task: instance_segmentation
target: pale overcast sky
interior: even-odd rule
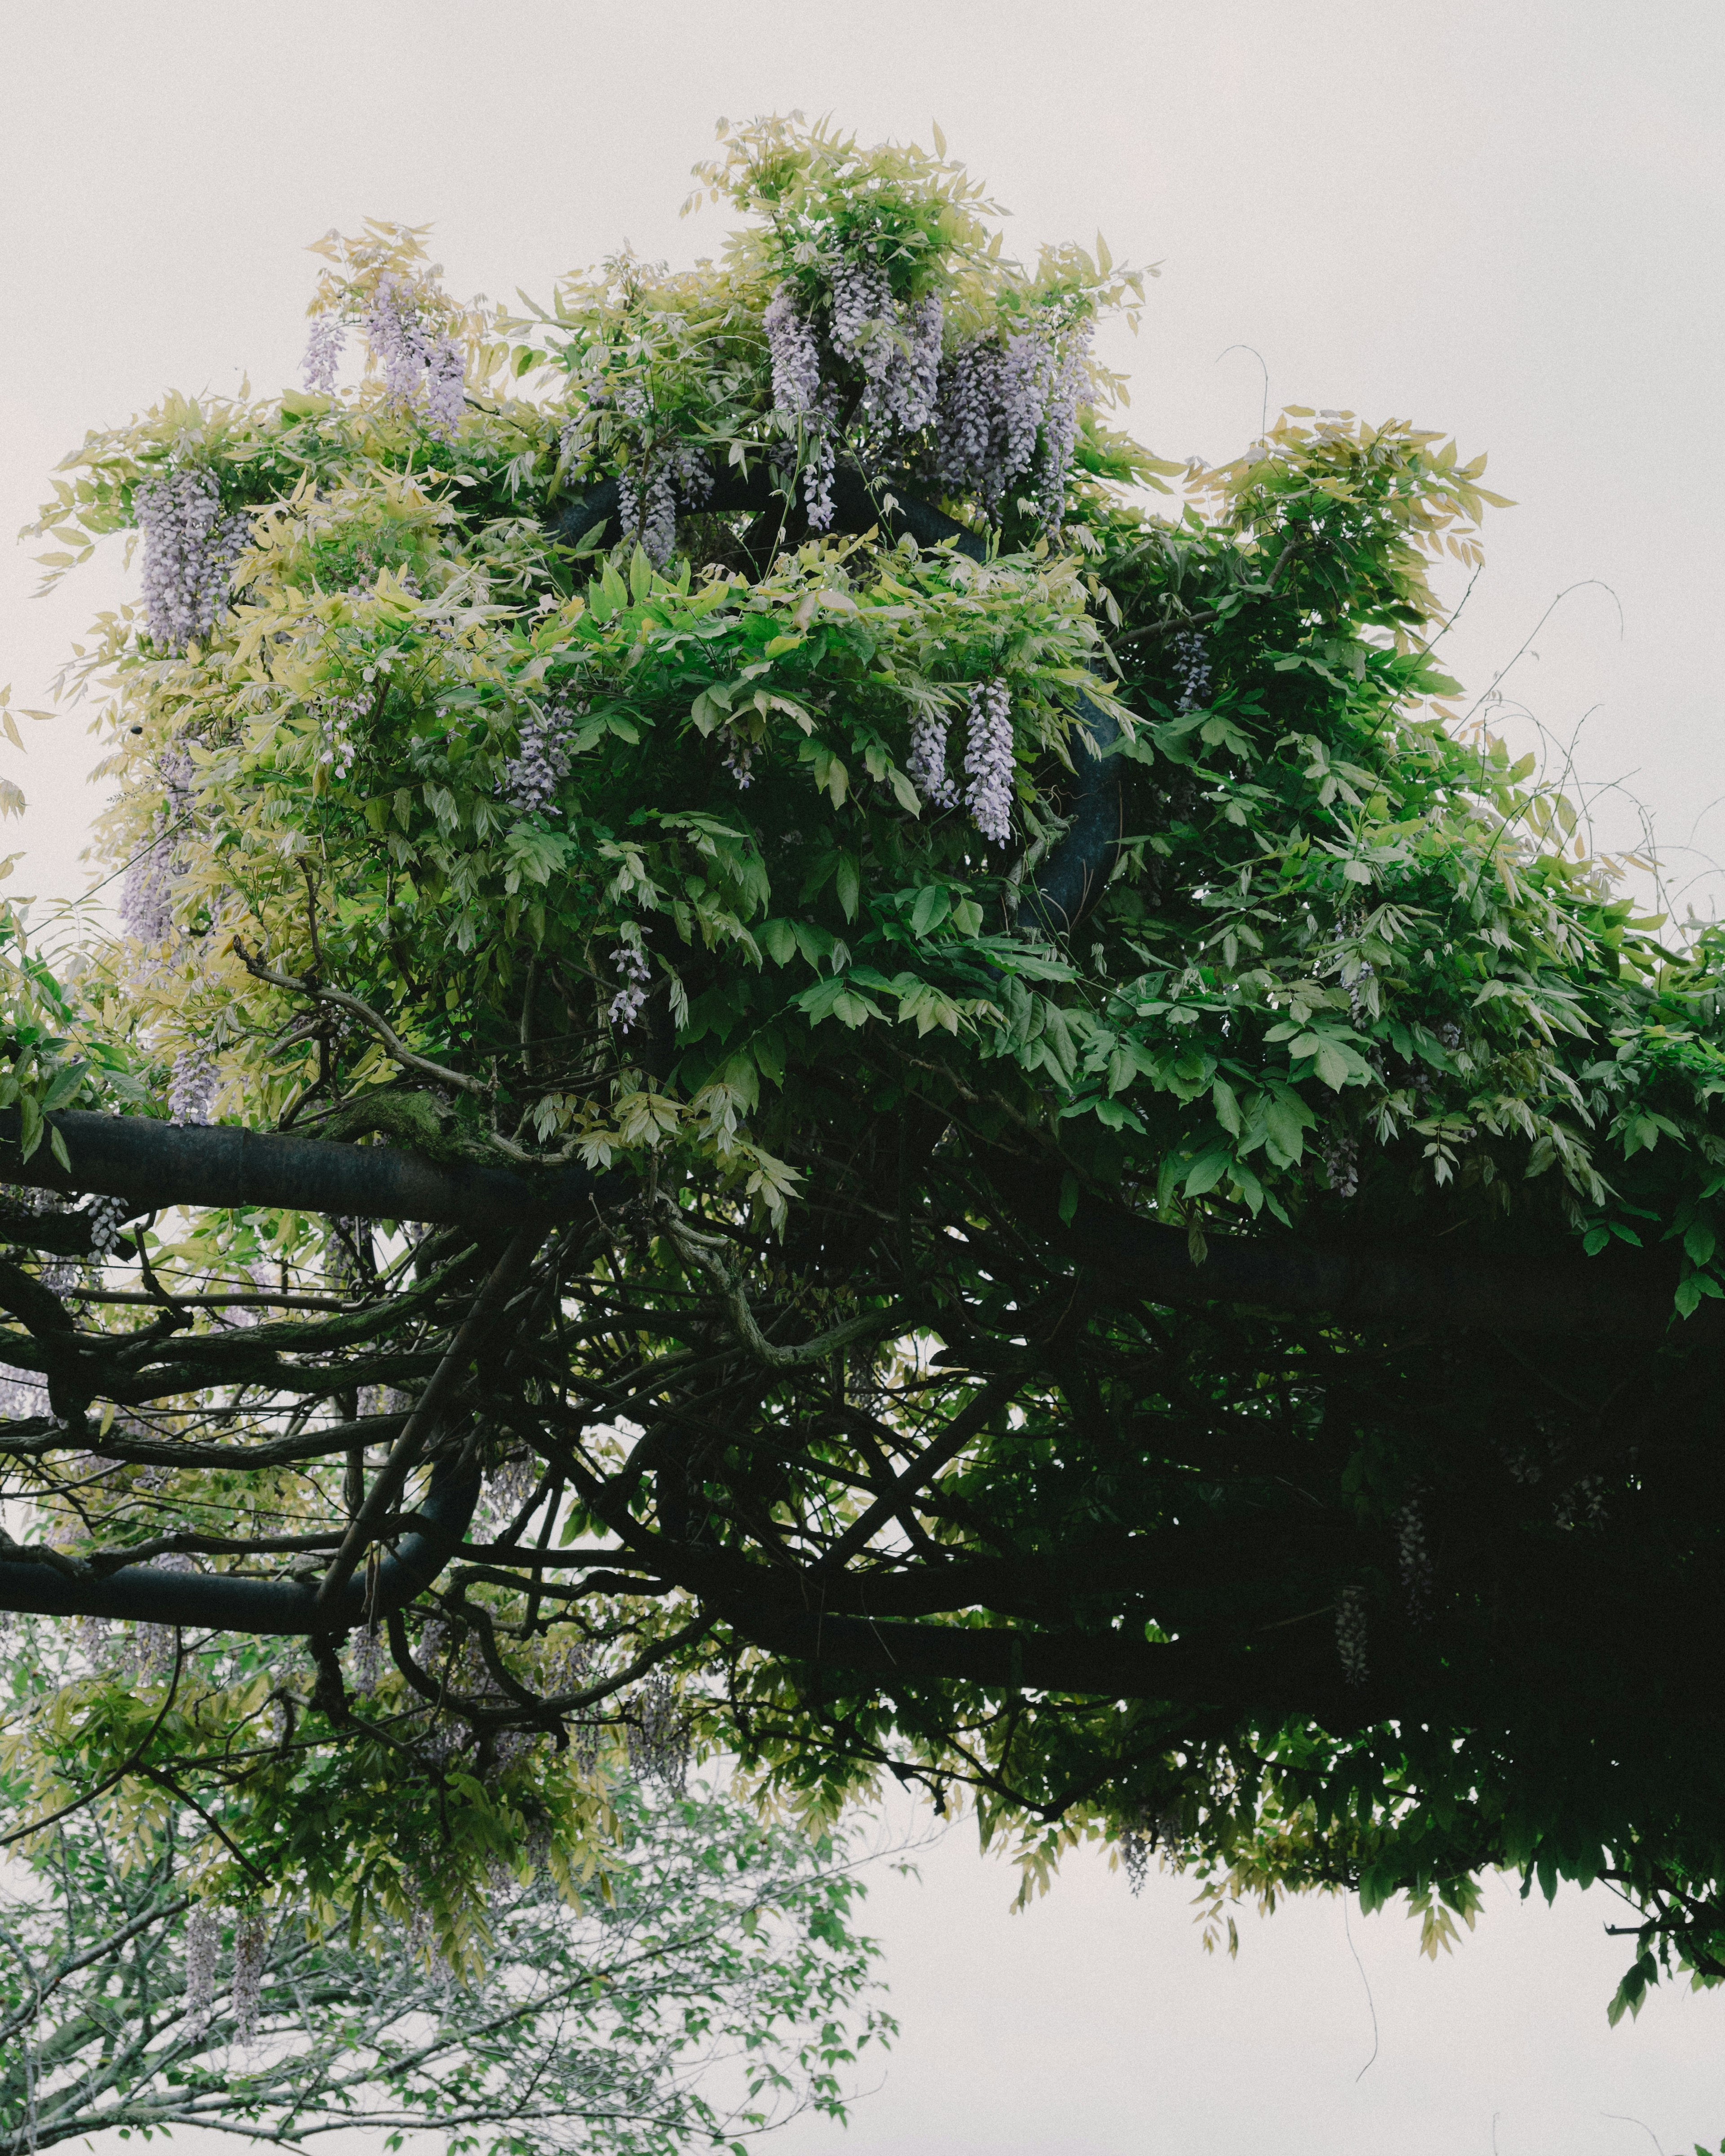
[[[717,213],[675,214],[717,116],[802,106],[862,133],[927,138],[930,118],[1013,211],[1012,246],[1105,231],[1117,258],[1161,264],[1139,335],[1108,347],[1132,375],[1132,424],[1163,454],[1224,457],[1255,434],[1268,396],[1452,429],[1518,505],[1488,526],[1488,564],[1448,645],[1453,669],[1483,692],[1538,629],[1503,690],[1561,741],[1585,721],[1579,767],[1647,803],[1679,879],[1725,849],[1725,767],[1713,668],[1720,599],[1721,125],[1725,13],[1688,0],[1228,0],[1029,5],[1023,0],[706,0],[624,8],[571,0],[0,2],[7,334],[0,351],[0,526],[33,514],[45,471],[83,435],[177,388],[274,388],[296,372],[316,235],[373,215],[433,223],[452,290],[534,293],[622,241],[675,261],[717,244]],[[922,1887],[883,1881],[873,1905],[904,2032],[881,2088],[845,2134],[811,2121],[780,2138],[788,2156],[1182,2156],[1261,2148],[1280,2156],[1490,2156],[1684,2150],[1725,2133],[1725,1995],[1656,1994],[1636,2025],[1608,2032],[1603,2008],[1625,1955],[1601,1896],[1522,1907],[1506,1887],[1461,1952],[1433,1968],[1396,1913],[1352,1922],[1358,1968],[1334,1902],[1247,1922],[1238,1964],[1200,1956],[1180,1882],[1153,1879],[1138,1902],[1096,1864],[1080,1864],[1030,1915],[1009,1918],[1009,1879],[958,1830],[926,1862]],[[14,889],[64,896],[77,889],[90,745],[71,720],[35,730],[5,767],[31,797]],[[116,558],[39,603],[23,547],[0,550],[0,679],[34,705],[84,620],[125,588]],[[1611,844],[1636,834],[1623,794],[1605,800]]]

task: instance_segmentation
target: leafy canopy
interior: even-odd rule
[[[607,1172],[537,1260],[506,1349],[432,1450],[522,1476],[519,1503],[485,1543],[390,1626],[395,1672],[355,1707],[326,1686],[303,1703],[320,1759],[424,1714],[421,1629],[451,1622],[486,1643],[486,1686],[442,1696],[483,1753],[510,1728],[613,1710],[662,1656],[723,1743],[819,1810],[880,1771],[976,1790],[985,1830],[1019,1835],[1032,1880],[1077,1835],[1101,1832],[1201,1868],[1217,1897],[1356,1884],[1470,1908],[1481,1866],[1619,1882],[1637,1902],[1645,1948],[1621,1998],[1634,2004],[1664,1952],[1717,1975],[1722,1758],[1683,1680],[1691,1640],[1712,1635],[1719,1493],[1702,1437],[1716,1388],[1720,1188],[1718,944],[1710,931],[1679,947],[1622,896],[1570,804],[1456,714],[1435,565],[1477,566],[1484,459],[1404,423],[1293,408],[1236,461],[1178,469],[1110,424],[1120,387],[1096,366],[1094,319],[1142,286],[1098,246],[1004,255],[988,205],[947,157],[773,121],[723,132],[706,195],[752,219],[716,261],[676,272],[620,255],[526,318],[444,300],[421,234],[378,224],[331,242],[315,305],[319,388],[229,403],[171,400],[64,467],[56,572],[100,536],[142,522],[150,576],[208,566],[225,518],[244,517],[228,604],[177,643],[128,609],[100,625],[70,678],[104,700],[116,791],[102,858],[131,866],[126,933],[89,937],[58,983],[14,940],[8,1004],[21,1159],[41,1142],[45,1111],[101,1103],[390,1144],[530,1176]],[[275,1527],[331,1547],[365,1447],[398,1429],[385,1393],[427,1377],[490,1259],[471,1240],[275,1209],[190,1208],[140,1232],[157,1277],[215,1299],[167,1321],[137,1305],[85,1305],[75,1360],[23,1289],[7,1355],[50,1379],[58,1423],[15,1426],[11,1485],[94,1553],[167,1527],[208,1568],[272,1558]],[[326,1336],[297,1316],[198,1353],[226,1296],[320,1292],[346,1313]],[[607,1657],[610,1708],[552,1674],[561,1642]],[[249,1774],[214,1769],[242,1840],[263,1814]],[[337,331],[361,331],[367,371],[335,386]]]

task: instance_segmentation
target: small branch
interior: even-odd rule
[[[443,1084],[480,1098],[489,1098],[492,1089],[485,1082],[417,1055],[404,1045],[386,1019],[358,998],[344,990],[315,985],[311,982],[280,973],[255,959],[236,935],[232,947],[252,977],[356,1017],[375,1033],[396,1062]]]
[[[674,1198],[667,1194],[660,1196],[657,1209],[672,1240],[685,1259],[707,1274],[722,1291],[741,1341],[757,1359],[772,1369],[791,1369],[816,1365],[850,1344],[887,1332],[903,1322],[907,1314],[902,1304],[862,1315],[798,1345],[783,1348],[768,1341],[759,1327],[738,1276],[731,1268],[720,1239],[702,1235],[689,1226]]]
[[[468,1315],[409,1415],[388,1457],[347,1529],[339,1551],[317,1592],[316,1608],[334,1616],[335,1607],[364,1553],[394,1506],[408,1474],[417,1461],[489,1326],[491,1317],[525,1273],[542,1235],[538,1227],[519,1229],[487,1279]]]

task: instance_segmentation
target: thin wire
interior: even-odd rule
[[[1264,376],[1262,403],[1260,413],[1260,440],[1267,433],[1267,412],[1270,383],[1267,365],[1260,352],[1250,345],[1241,342],[1232,344],[1219,354],[1215,364],[1219,364],[1220,358],[1236,350],[1247,351],[1257,360]]]
[[[1665,2156],[1662,2146],[1654,2131],[1641,2120],[1623,2114],[1615,2114],[1602,2112],[1600,2117],[1635,2124],[1650,2135],[1660,2156]]]
[[[1344,1932],[1366,1992],[1373,2033],[1373,2043],[1371,2055],[1356,2076],[1356,2084],[1374,2062],[1378,2054],[1379,2042],[1378,2028],[1370,1984],[1357,1948],[1352,1938],[1348,1897],[1343,1897]]]

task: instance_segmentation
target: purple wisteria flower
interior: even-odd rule
[[[230,1995],[234,2015],[236,2042],[248,2050],[257,2038],[262,1980],[266,1957],[267,1933],[265,1919],[261,1911],[248,1911],[240,1915],[234,1928],[233,1975]]]
[[[818,345],[812,327],[798,311],[791,286],[782,284],[762,317],[771,358],[775,409],[784,417],[806,417],[818,410],[823,388]]]
[[[219,487],[213,474],[203,467],[183,467],[172,474],[146,481],[136,490],[135,508],[146,539],[142,589],[151,639],[176,654],[212,629],[231,593],[232,568],[249,535],[249,520],[243,512],[223,516]]]
[[[338,316],[325,315],[315,320],[311,329],[302,368],[302,377],[306,390],[330,396],[335,393],[340,362],[345,347],[347,327]]]
[[[219,1076],[214,1057],[206,1044],[199,1043],[184,1047],[176,1054],[171,1068],[168,1102],[171,1122],[176,1125],[207,1123]]]
[[[426,419],[429,430],[448,441],[453,441],[465,409],[465,361],[454,340],[444,336],[433,347],[427,362],[426,388]]]
[[[505,798],[522,814],[554,814],[554,795],[569,770],[570,751],[567,737],[572,715],[567,702],[558,699],[541,710],[529,708],[520,720],[517,754],[505,765],[502,784]],[[588,706],[583,702],[578,709],[583,714]]]
[[[947,721],[942,714],[922,714],[913,720],[906,769],[921,797],[932,808],[944,808],[957,805],[959,792],[947,767]]]
[[[820,532],[830,526],[833,513],[832,487],[836,454],[832,436],[836,413],[831,390],[822,381],[819,347],[813,329],[797,311],[790,286],[781,285],[762,317],[771,358],[775,410],[783,418],[799,422],[804,444],[803,464],[804,506],[810,528]]]
[[[890,329],[896,325],[896,315],[887,273],[871,254],[860,259],[842,260],[833,275],[831,344],[843,358],[860,365],[867,378],[877,382],[884,372],[891,348]]]
[[[1179,633],[1172,639],[1175,677],[1181,691],[1176,709],[1182,716],[1208,704],[1213,679],[1204,639],[1199,632],[1188,629]]]
[[[972,340],[940,365],[934,465],[937,479],[956,490],[973,494],[988,514],[997,515],[1010,486],[1032,480],[1048,528],[1058,531],[1063,516],[1065,491],[1076,440],[1079,411],[1088,385],[1090,329],[1082,324],[1070,332],[1062,355],[1044,331],[1024,331]]]
[[[424,417],[429,431],[452,441],[465,408],[465,365],[459,346],[448,336],[432,341],[408,289],[394,274],[385,272],[373,288],[363,326],[368,346],[382,370],[387,402],[405,409],[413,408],[424,392]]]
[[[624,941],[610,953],[614,968],[621,984],[608,1006],[609,1020],[622,1032],[631,1030],[646,1003],[651,970],[645,953],[638,942]]]
[[[386,398],[393,404],[408,405],[413,402],[430,355],[414,309],[403,303],[402,281],[391,272],[380,275],[372,291],[364,326],[367,343],[382,372]]]
[[[1079,412],[1089,384],[1089,357],[1092,337],[1091,325],[1084,322],[1073,328],[1048,396],[1043,428],[1043,453],[1038,475],[1038,486],[1050,530],[1058,531],[1063,521],[1065,489],[1077,437]]]
[[[993,844],[1004,844],[1009,839],[1014,767],[1009,693],[1004,682],[997,679],[978,685],[971,690],[965,762],[967,803],[980,833]]]
[[[185,1962],[187,2027],[199,2033],[208,2025],[213,2012],[215,1966],[220,1943],[220,1923],[216,1912],[200,1902],[189,1913],[185,1933]]]

